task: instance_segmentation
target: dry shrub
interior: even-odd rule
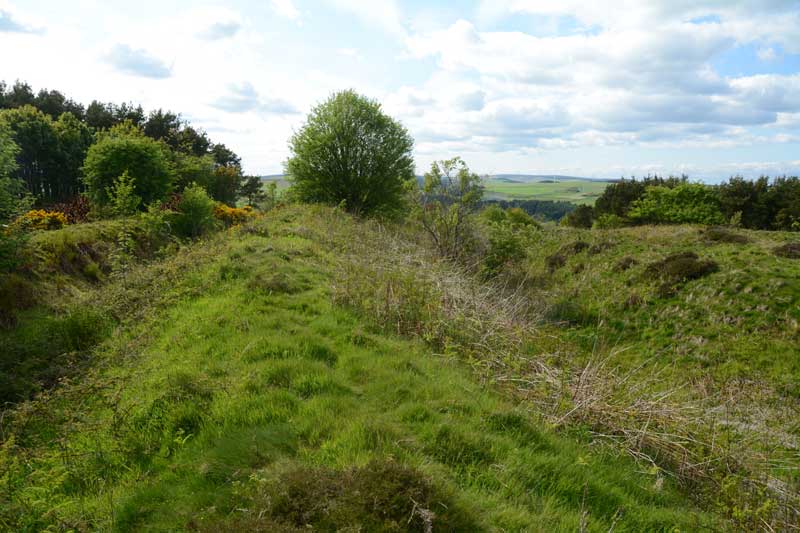
[[[605,241],[592,245],[588,250],[588,255],[597,255],[607,250],[614,248],[615,244],[611,242]]]
[[[796,259],[800,259],[800,242],[792,242],[778,247],[773,250],[774,255],[785,258]]]
[[[707,241],[738,244],[746,244],[750,242],[750,239],[744,235],[739,234],[723,227],[710,227],[700,233]]]
[[[626,271],[640,262],[634,258],[629,256],[625,256],[618,261],[614,266],[613,270],[616,272],[622,272]]]
[[[567,260],[566,256],[560,253],[556,253],[546,257],[545,260],[545,265],[547,268],[548,272],[553,273],[560,268],[566,265]]]
[[[562,246],[558,252],[566,256],[575,255],[579,254],[585,250],[590,249],[590,244],[584,241],[579,240],[569,244]]]
[[[701,260],[696,253],[689,251],[671,254],[661,260],[649,264],[645,270],[644,275],[652,280],[661,282],[658,291],[661,296],[668,296],[674,293],[680,285],[687,281],[701,278],[719,270],[718,264],[712,260]]]
[[[436,486],[418,470],[389,460],[373,460],[364,466],[340,471],[322,467],[315,468],[300,466],[285,469],[258,495],[255,507],[264,510],[258,513],[246,513],[225,526],[231,530],[246,531],[402,531],[426,533],[434,531],[476,531],[480,527],[467,510],[461,508],[451,495]]]

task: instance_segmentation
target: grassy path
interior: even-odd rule
[[[121,330],[99,350],[107,364],[96,374],[19,409],[14,438],[7,438],[0,452],[0,477],[6,511],[0,511],[0,525],[10,529],[193,530],[307,531],[308,524],[321,531],[425,531],[431,524],[434,531],[609,531],[696,531],[720,526],[694,508],[664,479],[603,448],[594,449],[546,430],[535,419],[492,390],[480,385],[460,363],[429,354],[423,344],[376,333],[347,311],[332,306],[329,291],[332,248],[288,228],[290,221],[274,218],[270,236],[244,233],[231,235],[218,256],[182,283],[214,288],[196,296],[190,291],[168,308]]]

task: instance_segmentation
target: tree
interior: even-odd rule
[[[449,160],[433,162],[429,172],[425,174],[423,186],[415,191],[416,200],[415,215],[433,242],[441,257],[453,259],[462,255],[468,247],[472,234],[468,218],[479,207],[483,193],[482,179],[476,174],[471,172],[465,162],[459,156]]]
[[[59,156],[61,164],[58,175],[48,177],[56,183],[50,186],[54,189],[53,199],[63,200],[76,195],[82,190],[81,169],[89,148],[94,141],[94,137],[89,127],[70,112],[65,112],[59,116],[54,125],[59,144]]]
[[[83,169],[84,178],[89,194],[98,204],[105,205],[109,202],[107,191],[126,170],[135,183],[135,194],[140,197],[143,205],[163,199],[172,188],[174,174],[161,143],[147,137],[131,135],[112,135],[103,136],[89,148]]]
[[[582,228],[591,228],[595,217],[595,209],[587,205],[580,205],[571,212],[567,214],[563,220],[563,224],[571,227]]]
[[[62,164],[58,135],[51,118],[30,105],[17,108],[4,110],[0,115],[0,122],[4,122],[9,128],[13,134],[13,139],[19,148],[17,159],[17,167],[16,176],[24,182],[28,190],[37,197],[46,200],[52,200],[59,199],[57,192],[59,188],[55,182]]]
[[[117,123],[115,116],[113,104],[106,104],[95,100],[86,108],[85,119],[87,125],[97,131],[110,128]]]
[[[211,155],[213,156],[215,163],[219,166],[234,166],[241,167],[241,160],[239,156],[223,144],[219,143],[220,144],[214,144],[211,148]]]
[[[286,169],[292,180],[294,192],[301,201],[343,204],[349,212],[366,215],[378,212],[388,213],[395,212],[401,207],[406,185],[414,179],[414,165],[412,156],[413,140],[403,126],[382,112],[380,104],[348,90],[335,94],[312,110],[303,126],[290,140],[291,156],[286,164]]]
[[[670,189],[662,186],[652,186],[647,188],[643,197],[635,202],[628,213],[630,219],[639,223],[677,223],[720,224],[726,222],[720,210],[719,199],[714,188],[698,183],[686,183]]]
[[[254,205],[266,199],[266,194],[264,191],[264,183],[259,176],[245,176],[239,191],[239,196],[246,198],[249,205]]]
[[[208,191],[212,198],[231,206],[235,205],[241,185],[242,177],[241,168],[234,166],[219,166],[214,171],[213,178]]]
[[[84,114],[83,106],[66,97],[58,91],[41,89],[38,93],[33,103],[39,110],[48,115],[54,120],[58,119],[63,113],[72,113],[77,119],[82,119]]]
[[[182,125],[179,115],[171,112],[158,109],[150,113],[143,127],[145,135],[156,140],[162,140],[173,150],[178,148],[179,144],[178,136]]]
[[[193,183],[203,186],[206,190],[210,189],[215,179],[215,172],[216,168],[213,159],[209,154],[201,157],[180,152],[171,152],[172,162],[175,172],[175,177],[174,190],[179,192],[188,186]]]
[[[187,237],[195,238],[205,233],[214,227],[215,221],[213,214],[215,203],[208,195],[203,187],[197,184],[190,184],[183,192],[178,208],[178,212],[175,222],[175,228],[178,234]]]

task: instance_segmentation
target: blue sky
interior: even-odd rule
[[[435,159],[460,155],[479,173],[553,173],[600,177],[681,172],[711,181],[733,175],[800,174],[800,3],[795,0],[620,0],[607,2],[523,0],[429,2],[381,0],[282,0],[211,2],[139,0],[135,3],[106,0],[0,0],[0,79],[28,81],[36,89],[55,88],[80,101],[129,101],[176,110],[239,153],[248,173],[279,173],[288,154],[287,141],[311,107],[339,89],[351,88],[381,101],[386,111],[406,125],[416,140],[415,156],[420,173]]]

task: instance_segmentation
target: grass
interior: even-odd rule
[[[275,531],[359,529],[373,530],[510,531],[682,531],[721,528],[719,520],[699,510],[659,469],[647,469],[611,448],[589,446],[585,433],[557,434],[527,406],[476,380],[472,369],[456,358],[434,354],[426,342],[387,334],[372,321],[333,303],[332,293],[348,242],[359,230],[351,220],[324,209],[290,208],[275,211],[262,223],[270,233],[233,232],[181,252],[178,256],[131,273],[125,283],[113,281],[93,293],[101,308],[115,310],[120,326],[92,354],[93,364],[72,380],[5,415],[0,452],[0,527],[21,531],[50,529],[173,530],[252,530]],[[173,273],[162,283],[157,273]]]
[[[566,201],[580,205],[593,205],[595,201],[604,191],[609,183],[602,181],[580,180],[570,180],[555,182],[542,182],[512,183],[490,179],[484,182],[487,198],[510,200],[516,199],[521,200],[535,200]]]

